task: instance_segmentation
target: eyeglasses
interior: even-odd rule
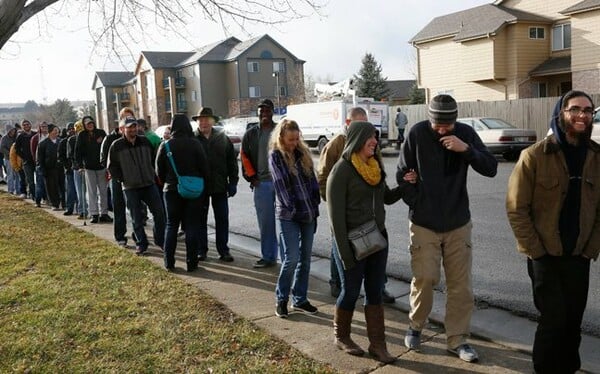
[[[573,116],[577,116],[583,113],[586,116],[591,116],[595,113],[593,109],[588,107],[583,109],[580,107],[575,106],[564,110],[569,112],[569,114]]]

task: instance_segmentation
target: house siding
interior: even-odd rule
[[[516,9],[538,15],[555,20],[567,18],[559,12],[582,1],[580,0],[529,0],[525,1],[521,0],[508,0],[506,1],[502,1],[500,5],[507,8]]]
[[[572,40],[572,44],[571,48],[572,56],[571,66],[573,71],[591,70],[600,68],[600,47],[599,43],[600,39],[600,10],[591,12],[574,15],[571,20]]]

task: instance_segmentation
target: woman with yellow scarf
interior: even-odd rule
[[[370,343],[368,351],[377,360],[386,363],[394,362],[397,358],[388,352],[385,340],[384,311],[382,303],[382,296],[388,252],[387,247],[358,261],[348,237],[350,231],[374,219],[380,232],[386,237],[384,204],[391,204],[399,200],[409,189],[413,189],[412,183],[417,180],[414,172],[408,173],[403,184],[393,189],[389,189],[385,181],[385,175],[382,162],[376,152],[377,142],[375,126],[368,122],[353,122],[348,128],[346,144],[342,156],[332,169],[327,182],[327,200],[330,223],[338,249],[334,256],[341,278],[342,290],[337,300],[334,318],[334,330],[337,347],[352,355],[361,355],[365,353],[350,337],[351,323],[355,305],[364,279],[365,297],[364,309],[367,328],[367,333]]]

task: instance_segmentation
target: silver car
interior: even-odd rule
[[[511,161],[517,160],[521,151],[536,142],[537,136],[535,130],[523,129],[518,128],[501,119],[484,117],[470,117],[468,118],[459,118],[456,122],[461,122],[473,127],[488,149],[491,153],[502,155],[506,160]]]

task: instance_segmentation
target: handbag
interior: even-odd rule
[[[348,232],[348,239],[354,251],[355,259],[360,260],[387,247],[388,244],[386,239],[380,231],[374,217],[374,194],[373,197],[373,219],[370,220],[353,229]]]
[[[171,151],[169,145],[169,141],[165,141],[165,148],[167,152],[167,156],[176,175],[178,180],[178,184],[177,188],[179,195],[185,199],[195,199],[201,196],[204,190],[204,178],[200,177],[192,176],[181,176],[177,171]]]

